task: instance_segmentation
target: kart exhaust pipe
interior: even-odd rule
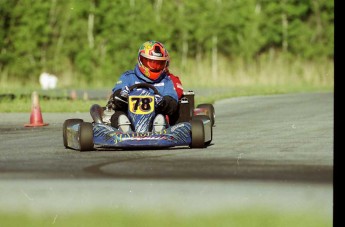
[[[103,112],[103,108],[99,105],[97,104],[95,104],[91,106],[90,110],[90,114],[92,118],[95,123],[103,123],[102,118]]]

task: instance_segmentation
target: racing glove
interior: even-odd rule
[[[123,87],[120,93],[120,96],[124,98],[125,100],[128,99],[128,94],[129,96],[130,91],[127,85],[126,87],[125,85],[124,89]]]
[[[155,100],[155,106],[156,108],[162,105],[163,103],[163,97],[160,95],[156,94],[154,98]]]
[[[122,89],[115,90],[112,96],[112,103],[113,103],[115,107],[112,109],[116,110],[120,110],[125,111],[127,109],[128,103],[127,99],[128,99],[129,90],[127,86]]]
[[[156,104],[157,113],[160,113],[164,115],[172,115],[177,111],[178,107],[178,103],[176,100],[169,96],[159,96],[163,99],[158,103],[160,104]],[[156,100],[156,95],[155,97],[155,102]]]
[[[115,105],[113,96],[111,96],[107,103],[106,107],[109,109],[111,109],[115,110]]]

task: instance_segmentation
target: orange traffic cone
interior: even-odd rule
[[[30,119],[30,122],[31,123],[23,125],[26,127],[37,127],[49,125],[47,123],[43,123],[43,121],[40,107],[39,102],[38,94],[35,90],[32,94],[32,107]]]

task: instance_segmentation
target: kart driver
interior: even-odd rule
[[[110,99],[107,106],[113,108],[115,111],[110,120],[111,122],[111,126],[121,129],[123,132],[127,132],[131,131],[130,122],[126,114],[128,106],[127,101],[129,92],[129,87],[135,84],[142,83],[149,83],[156,87],[160,95],[155,95],[155,107],[157,115],[154,120],[153,127],[153,131],[160,131],[165,128],[166,122],[165,115],[171,116],[178,110],[178,95],[171,77],[167,73],[167,68],[169,61],[169,55],[162,43],[155,41],[147,41],[140,46],[138,53],[137,63],[134,69],[127,71],[121,75],[115,86],[112,90],[113,94]]]

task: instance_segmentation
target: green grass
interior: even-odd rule
[[[205,94],[196,93],[195,100],[196,104],[201,103],[213,103],[217,100],[221,99],[241,96],[264,95],[304,92],[314,92],[333,91],[334,83],[334,65],[333,61],[329,59],[325,59],[310,61],[302,60],[297,57],[293,60],[284,58],[280,55],[264,55],[259,57],[256,61],[246,62],[241,59],[231,59],[219,58],[217,64],[217,68],[212,67],[209,60],[206,59],[201,62],[194,59],[190,59],[185,63],[188,67],[171,68],[172,72],[180,77],[185,90],[201,89],[208,92]],[[41,93],[38,81],[34,82],[19,81],[13,80],[10,81],[0,77],[0,95],[6,93],[13,93],[17,95],[26,94],[28,97],[12,100],[0,99],[0,112],[29,112],[31,109],[31,102],[30,93],[35,90]],[[88,112],[91,105],[97,103],[104,106],[108,100],[84,100],[83,98],[72,101],[67,99],[52,99],[48,100],[40,99],[41,108],[43,112]],[[85,81],[73,81],[73,76],[67,72],[68,78],[62,76],[63,82],[58,84],[65,86],[49,92],[51,97],[69,97],[67,89],[98,89],[111,90],[116,80],[116,76],[113,81],[104,81],[103,84],[98,84],[104,80],[95,76],[97,83],[93,83],[86,85]]]
[[[225,58],[219,58],[216,67],[211,65],[210,60],[197,61],[190,59],[185,63],[189,66],[184,69],[178,68],[172,68],[172,72],[181,75],[182,82],[185,86],[190,87],[223,88],[232,87],[255,86],[259,85],[272,87],[277,86],[332,86],[334,81],[334,64],[333,60],[327,59],[322,59],[311,61],[304,60],[297,57],[293,59],[289,59],[278,54],[274,55],[262,55],[255,60],[245,61],[239,58],[230,60]]]
[[[106,105],[106,100],[96,100],[98,101],[90,100],[70,100],[66,99],[60,100],[53,99],[49,100],[43,100],[41,99],[39,103],[42,112],[88,112],[92,104],[97,103],[101,105]],[[27,98],[19,98],[21,99],[8,100],[4,100],[0,101],[0,112],[6,113],[15,112],[30,112],[32,107],[31,99]]]
[[[222,99],[242,96],[265,95],[306,92],[322,92],[333,91],[333,86],[287,86],[283,85],[279,86],[264,86],[244,86],[230,87],[226,89],[210,88],[204,89],[213,95],[208,95],[196,93],[195,100],[196,105],[202,103],[213,103],[218,100]],[[91,105],[96,103],[103,106],[107,103],[107,99],[93,100],[75,99],[77,100],[63,99],[48,99],[40,98],[39,102],[42,112],[88,112]],[[13,100],[7,99],[0,99],[0,112],[30,112],[32,103],[30,95],[23,98],[17,98]],[[54,93],[52,97],[57,96]]]
[[[332,226],[332,218],[307,212],[299,213],[290,213],[261,209],[251,209],[247,210],[224,211],[216,214],[177,215],[173,213],[165,212],[153,213],[155,212],[141,212],[101,211],[85,213],[63,214],[39,214],[9,213],[0,213],[0,226],[12,227],[23,226],[27,227],[54,226],[80,226],[87,227],[96,226],[100,227],[105,226],[127,226],[172,227],[195,226],[199,227],[208,226],[226,227],[230,226],[249,227],[292,227],[304,227],[308,226],[319,227],[325,227]]]

